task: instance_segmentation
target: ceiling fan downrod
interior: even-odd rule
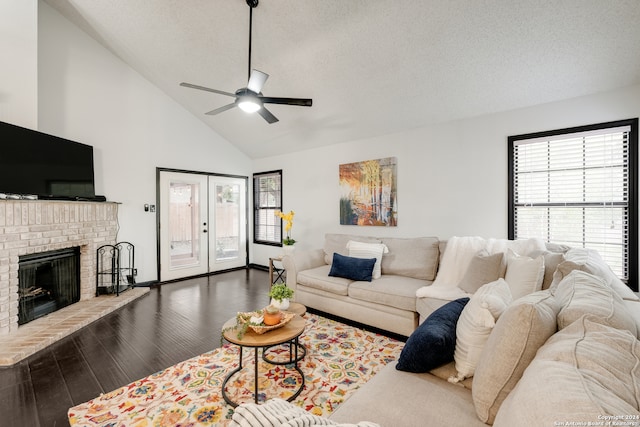
[[[248,80],[251,76],[251,72],[252,40],[252,15],[253,9],[258,6],[259,0],[246,0],[247,5],[250,7],[249,33],[249,37],[248,60]]]

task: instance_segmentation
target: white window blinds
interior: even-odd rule
[[[266,244],[280,244],[282,233],[281,220],[275,216],[275,211],[280,210],[282,202],[282,171],[269,172],[254,174],[254,242]]]
[[[548,137],[514,140],[512,145],[513,231],[515,238],[541,237],[546,241],[597,250],[617,275],[624,280],[629,279],[629,239],[630,191],[629,144],[630,126],[616,127]]]

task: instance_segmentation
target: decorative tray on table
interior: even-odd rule
[[[238,325],[243,325],[248,322],[248,328],[252,330],[258,334],[263,334],[269,331],[282,327],[290,321],[295,315],[295,313],[284,311],[282,311],[282,317],[281,322],[275,325],[267,326],[263,324],[259,324],[251,323],[250,319],[255,316],[261,316],[263,312],[257,311],[251,312],[239,312],[237,315],[237,321]]]

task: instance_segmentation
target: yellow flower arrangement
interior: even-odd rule
[[[286,214],[280,211],[276,211],[274,214],[286,222],[285,226],[286,238],[282,240],[284,245],[293,245],[296,241],[290,237],[290,232],[292,228],[293,224],[293,218],[296,213],[292,210]]]

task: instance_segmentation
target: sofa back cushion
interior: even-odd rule
[[[558,283],[567,274],[573,269],[579,269],[588,273],[601,277],[607,285],[613,289],[624,299],[639,301],[640,298],[626,285],[616,276],[608,265],[595,250],[583,248],[571,248],[565,254],[565,261],[573,263],[571,269],[567,265],[559,264],[558,269],[564,267],[561,271],[557,271],[554,275],[553,284]]]
[[[350,240],[359,242],[374,243],[381,243],[380,239],[372,237],[343,234],[326,233],[325,236],[324,248],[325,258],[325,264],[331,264],[333,260],[333,254],[338,253],[344,256],[349,256],[349,252],[347,248],[347,244]]]
[[[590,422],[594,425],[607,425],[604,416],[638,415],[640,410],[640,347],[636,338],[631,333],[593,322],[584,316],[553,336],[540,349],[516,386],[503,403],[495,419],[494,427],[518,426],[523,427],[552,426],[563,421],[583,422],[585,426]]]
[[[549,291],[540,291],[528,295],[513,302],[498,319],[482,353],[473,378],[473,400],[478,417],[485,423],[492,424],[502,403],[520,379],[524,371],[533,359],[538,350],[557,330],[556,317],[560,309],[558,303]]]
[[[439,261],[439,240],[435,237],[420,237],[418,238],[382,238],[382,243],[386,244],[389,252],[383,255],[381,266],[382,270],[382,274],[387,274],[398,275],[418,279],[431,281],[435,279]]]
[[[627,329],[637,336],[637,329],[635,321],[627,311],[620,296],[599,277],[580,270],[573,270],[556,285],[552,286],[551,291],[562,306],[557,318],[558,329],[563,329],[584,315],[593,316],[595,321],[620,329]]]

